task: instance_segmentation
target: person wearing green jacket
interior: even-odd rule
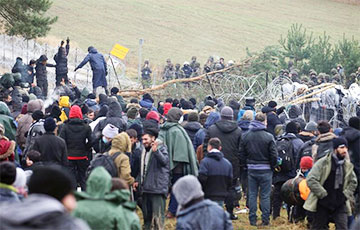
[[[314,213],[311,229],[328,229],[328,224],[330,220],[330,215],[335,223],[336,229],[347,229],[348,216],[351,216],[351,210],[350,201],[353,200],[353,195],[357,187],[357,180],[353,168],[354,168],[349,159],[346,139],[341,137],[333,139],[333,151],[317,161],[311,170],[307,177],[307,184],[311,191],[303,207],[306,210]]]
[[[130,202],[130,191],[125,189],[111,191],[112,186],[112,182],[110,174],[106,170],[105,168],[100,166],[94,169],[91,173],[87,181],[87,187],[86,192],[76,192],[75,194],[78,201],[77,206],[73,213],[74,216],[82,219],[87,222],[91,229],[134,230],[140,230],[141,228],[138,216],[134,212],[136,205],[132,202]]]
[[[196,158],[196,154],[192,143],[190,138],[184,128],[178,123],[183,114],[179,108],[174,107],[169,110],[167,117],[167,121],[160,127],[159,138],[163,143],[167,146],[169,155],[170,165],[171,184],[173,184],[180,178],[185,175],[191,175],[198,176],[198,164]],[[170,200],[167,217],[170,218],[174,217],[176,213],[178,205],[173,193],[171,193]]]
[[[0,124],[2,124],[4,126],[5,132],[4,136],[11,140],[15,140],[16,134],[16,126],[14,120],[11,116],[10,111],[6,103],[0,101]]]

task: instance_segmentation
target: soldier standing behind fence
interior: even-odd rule
[[[144,63],[144,67],[143,65],[141,72],[142,82],[143,89],[148,88],[152,87],[151,86],[151,74],[152,72],[149,66],[149,62],[147,59]]]

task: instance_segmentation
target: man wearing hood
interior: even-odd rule
[[[262,213],[262,225],[270,225],[270,200],[272,180],[273,171],[277,165],[277,159],[278,155],[274,138],[266,129],[266,115],[262,113],[258,113],[255,117],[255,120],[250,123],[249,131],[244,134],[241,141],[241,147],[240,151],[241,165],[243,166],[247,165],[248,171],[248,195],[250,212],[249,213],[249,220],[251,225],[256,226],[257,218],[256,212],[257,210],[257,200],[259,189],[260,191],[260,202]]]
[[[39,59],[37,61],[35,69],[36,70],[36,74],[37,86],[41,88],[42,94],[42,96],[46,98],[48,93],[48,88],[47,71],[46,67],[56,67],[56,65],[51,64],[47,63],[48,59],[46,55],[41,55]]]
[[[104,56],[95,49],[95,48],[91,46],[89,47],[88,48],[88,54],[84,59],[75,69],[75,71],[83,67],[86,63],[90,62],[90,65],[93,72],[93,76],[92,80],[93,86],[93,93],[96,94],[96,90],[99,86],[104,88],[107,95],[108,95],[107,84],[106,77],[108,73],[107,70],[107,65]]]
[[[27,73],[27,67],[23,62],[22,58],[17,56],[16,61],[12,69],[12,73],[20,73],[21,75],[22,82],[26,82],[27,79],[26,78],[28,74]]]
[[[246,99],[245,97],[245,105],[241,110],[240,109],[237,117],[237,121],[239,121],[242,117],[244,113],[246,110],[250,110],[253,111],[254,115],[254,118],[256,114],[254,106],[255,106],[255,98],[251,97],[247,97]]]
[[[86,185],[86,171],[89,164],[89,159],[88,157],[91,152],[92,137],[91,136],[91,129],[89,125],[83,120],[82,112],[80,107],[76,105],[71,107],[69,114],[69,119],[64,124],[59,135],[63,139],[64,139],[67,146],[68,153],[68,157],[70,169],[75,178],[76,182],[80,185],[81,188],[84,192]]]
[[[179,121],[183,114],[181,110],[173,107],[169,111],[167,115],[167,120],[160,128],[159,138],[167,147],[169,151],[169,155],[171,176],[171,183],[173,184],[180,178],[185,175],[191,174],[197,176],[198,174],[198,168],[193,145],[188,135],[184,129],[179,123]],[[175,216],[178,204],[177,203],[175,197],[171,194],[169,206],[169,210],[168,217],[171,218]]]
[[[315,143],[312,147],[312,155],[314,162],[325,156],[332,151],[332,140],[337,137],[336,136],[332,131],[330,124],[326,121],[319,121],[317,127],[319,134],[316,139]]]
[[[241,136],[242,135],[241,130],[238,126],[234,119],[233,111],[230,107],[226,106],[221,110],[221,120],[215,123],[215,124],[208,128],[204,141],[203,147],[204,151],[207,150],[207,144],[210,139],[215,137],[219,138],[223,146],[222,150],[225,158],[231,162],[233,170],[233,178],[232,185],[229,192],[227,199],[225,201],[227,211],[230,213],[230,219],[238,219],[233,213],[235,196],[235,186],[240,175],[240,167],[239,156]]]
[[[130,216],[125,213],[134,212],[137,205],[130,201],[130,191],[126,189],[111,191],[112,186],[112,182],[110,174],[106,170],[105,168],[100,166],[94,169],[91,173],[87,181],[86,192],[79,192],[75,193],[77,200],[77,206],[73,213],[73,216],[77,217],[87,222],[87,223],[91,229],[95,229],[132,230],[140,229],[140,225],[139,218],[135,215],[131,215],[133,216],[132,220],[124,218]],[[122,205],[122,208],[118,207]]]
[[[143,145],[144,145],[143,152],[141,156],[141,163],[140,174],[137,179],[137,181],[134,185],[134,190],[139,186],[142,193],[142,209],[144,220],[144,230],[157,229],[164,229],[166,198],[168,193],[170,178],[170,174],[169,155],[166,147],[161,140],[157,139],[159,132],[158,126],[144,126],[144,133],[142,137]]]
[[[0,101],[0,124],[2,124],[4,128],[4,133],[2,134],[11,140],[15,140],[16,134],[16,127],[14,119],[11,116],[10,111],[6,103]]]
[[[188,115],[187,122],[184,126],[185,131],[186,131],[190,138],[192,143],[193,143],[194,149],[196,152],[195,143],[195,135],[202,127],[200,123],[199,122],[199,117],[197,112],[190,112]]]
[[[68,61],[67,57],[69,53],[70,45],[69,46],[70,41],[69,37],[68,39],[67,37],[65,49],[63,46],[65,41],[61,41],[61,44],[58,50],[58,53],[54,55],[54,60],[56,63],[56,86],[58,87],[62,84],[59,84],[63,81],[67,84],[69,83],[67,73],[68,75],[68,66],[67,68]]]
[[[29,196],[21,202],[16,204],[12,203],[11,204],[1,203],[0,210],[6,210],[6,212],[2,211],[0,213],[0,218],[1,228],[10,230],[23,229],[33,230],[38,229],[67,229],[90,230],[86,223],[79,219],[72,217],[69,213],[76,207],[76,201],[73,192],[73,188],[71,176],[67,174],[63,168],[52,166],[42,166],[42,167],[35,168],[28,184]]]
[[[262,112],[266,114],[267,116],[267,129],[275,138],[275,129],[276,125],[282,124],[277,114],[276,113],[276,109],[277,103],[274,101],[270,101],[267,106],[266,106],[262,108]]]

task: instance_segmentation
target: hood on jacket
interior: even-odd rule
[[[72,106],[69,113],[69,117],[70,119],[75,118],[83,119],[83,117],[81,109],[78,105],[73,105],[75,106]]]
[[[335,138],[337,137],[334,133],[330,132],[329,132],[322,134],[318,135],[318,138],[317,136],[316,142],[323,142],[330,141]]]
[[[65,209],[63,205],[56,199],[46,195],[40,194],[32,194],[22,202],[9,204],[9,207],[3,206],[4,210],[8,210],[5,212],[0,212],[0,219],[5,220],[12,226],[24,226],[25,222],[29,227],[30,226],[41,228],[46,223],[53,221],[52,217],[49,219],[50,213],[55,218],[59,215],[65,214]]]
[[[238,123],[238,125],[242,130],[247,131],[249,128],[250,122],[252,121],[246,120],[240,120]]]
[[[270,112],[274,112],[277,110],[274,108],[272,108],[268,106],[264,106],[261,110],[262,112],[266,114]]]
[[[172,122],[168,122],[168,121],[166,122],[162,125],[161,125],[160,129],[165,130],[167,130],[175,126],[183,127],[178,123]]]
[[[222,152],[214,151],[212,152],[211,150],[207,155],[207,157],[212,158],[218,161],[220,161],[224,156]]]
[[[164,111],[163,115],[167,115],[169,110],[172,108],[172,104],[168,102],[167,101],[164,105]]]
[[[153,106],[153,102],[149,99],[142,99],[139,103],[141,107],[147,108],[147,109],[151,110]]]
[[[229,103],[229,107],[231,107],[235,112],[235,110],[239,110],[240,108],[240,104],[234,100],[231,100]]]
[[[181,118],[183,114],[182,110],[178,109],[180,108],[174,107],[170,109],[167,115],[168,122],[172,122],[177,123]]]
[[[69,108],[70,106],[69,100],[70,100],[69,96],[61,96],[59,100],[59,107],[61,108],[65,107]]]
[[[109,105],[108,111],[107,112],[106,117],[120,117],[121,119],[122,115],[122,109],[120,104],[116,101],[112,101]]]
[[[290,119],[294,119],[298,117],[302,114],[302,112],[301,108],[297,105],[292,105],[289,110],[288,114]]]
[[[95,99],[87,99],[86,98],[85,103],[88,107],[91,107],[97,105],[97,103]]]
[[[253,131],[262,130],[266,130],[266,127],[264,123],[263,125],[263,123],[259,121],[254,120],[250,122],[249,129]]]
[[[360,131],[352,127],[346,127],[343,129],[342,136],[346,138],[348,142],[354,142],[356,140],[360,138]]]
[[[112,154],[116,152],[120,152],[124,153],[127,152],[131,152],[131,142],[130,138],[126,132],[122,132],[114,137],[112,141],[111,149],[110,149],[109,153]]]
[[[209,128],[210,126],[214,124],[221,119],[220,116],[221,115],[217,112],[210,112],[210,113],[205,123],[205,128]]]
[[[86,192],[82,192],[76,193],[78,199],[105,199],[105,195],[107,195],[111,190],[112,184],[110,175],[104,167],[100,166],[101,167],[96,167],[91,173],[86,183],[87,187],[86,188]]]
[[[42,100],[40,99],[35,99],[37,100],[32,100],[28,102],[28,104],[27,109],[28,113],[32,113],[37,110],[40,110],[44,112],[44,104]]]
[[[99,52],[96,50],[97,49],[91,46],[89,48],[88,46],[88,51],[89,53],[93,53],[94,54]]]
[[[184,127],[184,129],[192,131],[197,131],[202,128],[201,124],[199,122],[195,121],[190,121],[192,122],[187,122]]]
[[[224,133],[230,133],[237,129],[238,127],[236,122],[235,121],[225,120],[221,120],[215,123],[215,124],[219,129],[220,130]]]
[[[11,116],[10,111],[8,107],[5,102],[0,101],[0,114],[7,115],[7,116]]]

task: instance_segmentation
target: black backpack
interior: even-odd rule
[[[115,159],[122,153],[120,152],[116,152],[115,154],[111,156],[107,153],[101,154],[96,154],[93,159],[90,163],[89,167],[87,168],[86,175],[86,179],[96,167],[103,166],[108,172],[111,176],[112,177],[118,177],[118,171],[115,163]]]
[[[292,170],[295,166],[294,157],[293,159],[294,153],[293,146],[292,142],[290,138],[281,137],[276,141],[277,146],[278,158],[279,156],[282,160],[282,162],[279,166],[281,170],[281,172],[288,172]]]

